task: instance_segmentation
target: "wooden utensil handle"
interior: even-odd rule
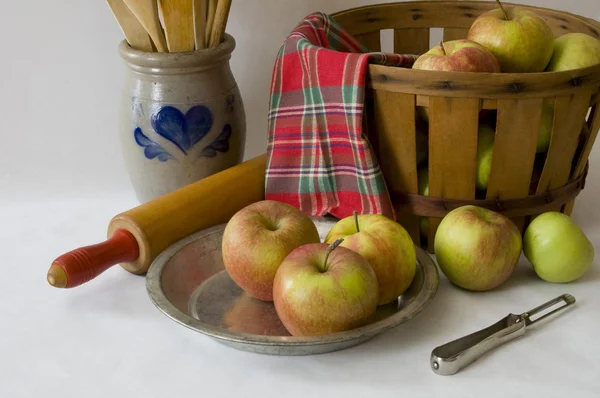
[[[134,236],[128,231],[122,229],[115,232],[112,237],[104,242],[76,249],[60,256],[54,260],[47,277],[49,283],[53,286],[60,288],[71,288],[87,282],[96,277],[114,265],[123,262],[135,261],[139,255],[139,248],[138,243]]]

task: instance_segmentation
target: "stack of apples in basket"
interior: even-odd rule
[[[497,0],[498,8],[487,12],[478,17],[469,29],[467,39],[442,42],[418,58],[412,68],[417,70],[487,73],[542,73],[557,72],[588,67],[600,64],[600,40],[590,35],[579,33],[569,33],[556,38],[546,21],[532,10],[521,7],[506,8]],[[490,112],[482,110],[480,120],[477,160],[477,189],[486,190],[491,169],[495,130],[493,116]],[[551,102],[545,101],[543,109],[536,151],[539,155],[544,153],[549,149],[554,116],[554,108]],[[421,195],[427,186],[427,175],[424,169],[420,176]],[[423,122],[428,122],[427,108],[418,107],[419,115]],[[421,126],[419,133],[419,142],[426,142],[426,129]],[[424,163],[426,156],[420,156],[420,163]],[[424,155],[424,146],[421,145],[420,155]]]
[[[265,200],[242,209],[231,218],[224,231],[222,249],[224,266],[233,281],[252,298],[273,303],[283,325],[294,336],[320,335],[345,331],[365,324],[372,320],[378,306],[392,303],[408,289],[416,273],[416,249],[407,231],[397,222],[380,215],[354,215],[340,220],[330,229],[323,243],[311,218],[294,207],[280,202]],[[434,250],[440,269],[453,284],[469,291],[486,291],[498,287],[512,275],[523,252],[540,278],[548,282],[565,283],[579,279],[593,263],[594,249],[588,238],[569,216],[558,212],[548,212],[533,219],[522,237],[516,225],[503,215],[477,206],[464,206],[447,213],[436,232]],[[553,72],[586,67],[600,63],[600,41],[586,34],[567,34],[556,39],[547,23],[533,11],[518,7],[506,9],[498,2],[498,8],[483,14],[475,20],[466,39],[441,43],[420,57],[414,64],[414,69],[441,71],[495,73],[528,73]],[[492,162],[495,128],[482,113],[478,142],[477,165],[477,190],[486,191]],[[537,153],[544,153],[549,147],[554,111],[552,104],[547,104],[541,123]],[[421,132],[418,141],[418,163],[426,163],[427,132]],[[419,170],[419,190],[421,195],[428,195],[427,168]],[[422,123],[427,124],[428,116],[425,108],[420,108]],[[427,231],[427,223],[424,217],[420,230]]]
[[[467,206],[450,212],[442,221],[435,235],[434,250],[440,268],[453,283],[466,289],[478,291],[490,290],[505,282],[514,271],[522,250],[541,279],[556,283],[566,283],[579,279],[592,264],[594,253],[593,246],[578,226],[567,215],[557,212],[548,212],[533,219],[522,238],[515,224],[507,218],[494,212],[473,206]],[[417,70],[481,73],[552,73],[600,65],[600,40],[587,34],[569,33],[556,38],[547,22],[532,10],[517,6],[506,8],[497,0],[498,7],[479,16],[469,29],[467,39],[442,42],[418,58],[412,68]],[[495,116],[493,112],[481,110],[476,161],[476,188],[478,195],[485,196],[490,176],[495,138]],[[419,107],[418,140],[418,186],[420,195],[429,195],[426,145],[428,116],[427,108]],[[542,158],[549,148],[554,119],[554,107],[551,101],[545,101],[540,123],[536,152]],[[421,218],[420,231],[425,236],[429,235],[427,218]]]

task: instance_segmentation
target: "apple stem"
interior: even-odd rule
[[[443,52],[444,55],[446,55],[446,53],[445,49],[443,45],[443,41],[440,41],[440,45],[439,43],[442,52]]]
[[[358,217],[358,212],[356,211],[353,212],[355,224],[357,233],[360,232]]]
[[[496,1],[498,5],[502,11],[505,20],[509,20],[510,19],[508,14],[507,12],[503,6],[500,0],[496,0]]]
[[[344,240],[345,239],[342,238],[338,239],[330,245],[328,247],[326,250],[326,254],[323,267],[324,267],[324,270],[327,270],[327,262],[330,255]]]

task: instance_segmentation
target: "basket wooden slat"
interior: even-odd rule
[[[585,171],[588,159],[600,129],[600,104],[598,103],[600,98],[600,93],[597,93],[592,103],[593,103],[585,131],[585,138],[579,158],[577,160],[575,168],[573,172],[573,179],[577,178],[582,175]],[[563,213],[571,215],[574,205],[574,200],[570,200],[565,206]]]
[[[428,51],[430,46],[430,29],[426,28],[416,28],[412,29],[394,29],[394,52],[398,54],[422,54]]]
[[[441,72],[387,67],[380,65],[369,65],[369,78],[367,83],[371,88],[429,96],[446,96],[467,98],[498,99],[498,97],[529,98],[551,97],[574,94],[584,89],[597,90],[600,86],[600,65],[559,73],[539,73],[517,74],[504,73],[500,74],[480,73]]]
[[[433,97],[430,99],[429,116],[429,195],[436,197],[441,197],[453,199],[474,199],[476,183],[476,161],[478,128],[479,100],[474,99]],[[429,240],[431,249],[440,219],[436,218],[429,218]],[[453,115],[452,119],[446,116]],[[459,141],[461,145],[456,145]]]
[[[443,40],[446,41],[450,41],[467,38],[468,33],[468,29],[460,28],[445,28],[443,34]]]
[[[487,199],[497,199],[520,198],[528,195],[536,154],[536,149],[542,113],[543,99],[521,99],[513,100],[498,100],[498,109],[496,130],[491,171],[486,195]],[[526,220],[522,217],[513,219],[522,232]],[[523,135],[524,131],[532,133]]]
[[[543,192],[560,187],[567,183],[570,176],[571,165],[576,151],[578,142],[584,119],[588,112],[591,99],[591,93],[587,91],[569,96],[558,97],[554,105],[554,123],[551,142],[548,151],[543,171],[537,189],[537,193]],[[558,206],[552,210],[560,211],[562,206]]]
[[[356,39],[362,44],[368,48],[371,52],[377,52],[381,51],[381,36],[380,31],[375,31],[373,32],[367,33],[356,36]]]
[[[436,27],[441,28],[457,28],[468,29],[480,14],[497,7],[495,2],[455,1],[442,1],[430,2],[415,1],[409,2],[392,3],[361,7],[344,11],[334,14],[335,19],[353,35],[358,35],[386,29],[426,28]],[[556,36],[572,31],[584,32],[600,38],[600,29],[590,23],[575,15],[560,11],[543,8],[510,3],[503,3],[507,7],[518,5],[532,10],[546,20]]]
[[[380,165],[385,176],[391,177],[387,182],[388,188],[393,191],[412,193],[418,193],[415,111],[415,105],[416,99],[414,95],[382,91],[375,94],[374,102],[375,128],[377,132],[378,151],[377,156],[380,161]],[[398,220],[407,230],[417,245],[419,241],[419,220],[417,216],[401,211],[398,215]]]

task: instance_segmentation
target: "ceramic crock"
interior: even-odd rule
[[[240,163],[243,159],[246,133],[245,111],[238,87],[229,65],[231,54],[235,47],[235,41],[230,35],[226,35],[224,41],[217,47],[185,53],[150,53],[132,49],[125,40],[119,44],[119,52],[128,67],[128,73],[121,110],[119,136],[121,148],[127,170],[138,200],[143,203]]]

